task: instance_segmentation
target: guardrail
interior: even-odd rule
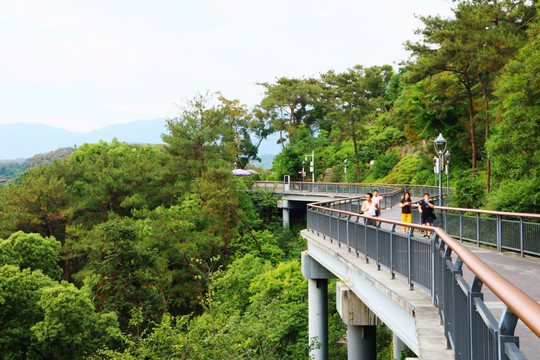
[[[444,229],[448,234],[462,242],[464,241],[476,243],[478,246],[483,245],[493,246],[499,251],[507,250],[519,252],[522,257],[526,254],[536,256],[540,256],[540,223],[529,222],[524,219],[540,219],[540,214],[518,213],[448,207],[443,207],[435,206],[437,218],[434,223]],[[417,211],[413,211],[413,222],[420,222],[420,215]],[[508,219],[507,217],[519,218],[519,220]]]
[[[464,241],[476,243],[478,246],[483,245],[493,246],[499,251],[507,250],[517,252],[522,256],[527,255],[540,256],[540,223],[529,222],[525,219],[540,219],[540,214],[515,213],[436,206],[437,211],[435,224],[441,227],[454,238]],[[402,184],[358,184],[294,182],[268,182],[258,181],[254,183],[257,187],[282,193],[310,193],[340,195],[344,197],[363,195],[377,189],[383,198],[380,202],[380,208],[384,210],[395,207],[399,202],[404,192],[409,191],[413,197],[421,197],[424,193],[437,194],[439,189],[433,186]],[[413,211],[413,223],[420,223],[420,216],[418,211]],[[360,206],[357,206],[348,210],[360,212]],[[447,196],[452,189],[442,188],[448,192],[442,195]],[[520,218],[518,220],[508,219],[508,217]],[[438,196],[432,196],[435,200]]]
[[[519,339],[513,335],[519,318],[535,334],[540,337],[540,305],[514,285],[490,268],[460,243],[455,240],[442,229],[366,216],[356,212],[336,209],[341,208],[357,209],[360,197],[350,199],[343,199],[308,205],[307,225],[309,230],[356,253],[357,257],[363,256],[366,262],[375,261],[379,270],[383,267],[388,268],[393,279],[396,274],[406,279],[411,290],[416,285],[429,291],[434,305],[438,306],[449,344],[453,349],[457,359],[524,359],[525,357],[519,348]],[[506,305],[499,324],[483,300],[482,287],[484,284]],[[413,233],[413,229],[434,231],[434,236],[429,240],[416,238]],[[463,277],[461,270],[464,263],[475,276],[470,285]],[[406,226],[411,229],[406,236],[394,230]],[[370,226],[365,223],[366,219],[378,220],[378,226]],[[381,223],[392,224],[391,230],[385,230],[380,227]],[[452,260],[452,252],[456,255],[456,260]]]

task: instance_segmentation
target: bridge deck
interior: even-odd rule
[[[538,285],[538,279],[540,275],[540,259],[532,257],[527,257],[523,258],[519,254],[511,252],[499,252],[494,248],[484,246],[479,247],[475,244],[464,242],[465,246],[489,266],[514,284],[538,302],[540,302],[540,285]],[[516,329],[515,334],[520,337],[520,348],[528,359],[535,359],[540,357],[540,339],[527,328],[522,322],[518,322]],[[487,287],[483,287],[483,291],[485,295],[483,300],[499,321],[504,305]],[[399,207],[382,211],[381,217],[383,218],[401,221],[400,214],[402,210]],[[466,280],[470,282],[473,277],[471,272],[464,265],[463,273]]]
[[[419,288],[414,291],[410,291],[407,281],[398,276],[392,280],[388,269],[377,270],[377,266],[372,262],[366,263],[364,257],[348,251],[345,247],[341,247],[308,230],[304,230],[300,233],[308,241],[308,251],[311,257],[322,263],[351,288],[362,301],[376,314],[378,318],[390,327],[402,325],[402,329],[411,328],[416,334],[417,341],[414,345],[421,359],[434,360],[454,359],[452,349],[446,349],[446,339],[444,335],[444,329],[440,322],[437,308],[433,306],[430,295],[423,289]],[[333,264],[329,260],[338,259],[339,265]],[[399,311],[396,307],[404,309]],[[396,332],[400,330],[391,329]],[[405,315],[403,311],[409,315]]]

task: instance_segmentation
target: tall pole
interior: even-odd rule
[[[439,173],[439,206],[443,207],[442,206],[443,202],[442,197],[442,186],[443,156],[445,155],[447,147],[447,140],[443,138],[441,132],[438,137],[434,142],[435,151],[438,157],[438,162],[435,167],[435,171]]]
[[[314,150],[312,150],[312,160],[311,165],[312,177],[312,181],[314,184]]]
[[[442,198],[442,163],[443,159],[442,154],[439,153],[439,165],[438,163],[439,169],[439,206],[443,207]]]

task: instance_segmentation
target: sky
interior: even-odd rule
[[[159,118],[173,118],[179,114],[178,107],[199,93],[220,91],[227,99],[238,99],[249,107],[259,103],[264,95],[264,88],[256,83],[272,82],[281,77],[308,78],[333,70],[339,72],[358,64],[366,66],[390,64],[397,68],[399,63],[409,57],[402,43],[416,39],[413,31],[422,25],[415,15],[438,15],[451,17],[452,0],[153,0],[92,0],[0,0],[0,124],[17,123],[40,123],[78,132],[88,132],[108,125]]]

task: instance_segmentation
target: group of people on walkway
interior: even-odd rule
[[[413,202],[409,192],[405,192],[404,197],[400,200],[401,216],[402,223],[412,223],[412,207],[418,207],[421,217],[421,225],[432,226],[436,217],[434,210],[434,204],[428,193],[424,193],[423,199],[417,202]],[[377,189],[371,193],[366,193],[366,199],[362,205],[361,210],[364,214],[373,217],[378,217],[380,214],[380,209],[379,205],[380,201],[383,197],[379,195]],[[367,219],[367,225],[377,225],[377,221],[373,219]],[[425,229],[424,233],[424,237],[428,238],[431,236],[431,232]],[[409,228],[403,225],[403,233],[407,234]]]

